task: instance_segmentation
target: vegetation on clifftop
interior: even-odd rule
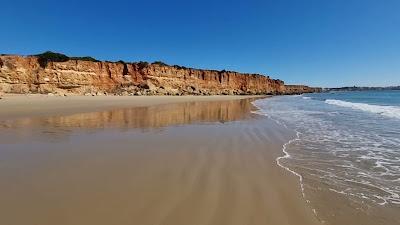
[[[53,52],[49,51],[46,51],[46,52],[36,55],[34,55],[38,57],[38,60],[41,67],[45,68],[46,67],[48,62],[64,62],[69,60],[69,57],[63,54]]]
[[[69,60],[78,60],[87,61],[98,62],[100,61],[96,59],[88,56],[82,57],[70,57],[66,55],[59,53],[48,51],[45,52],[40,54],[34,55],[39,58],[38,59],[40,66],[44,68],[47,66],[48,62],[65,62]]]
[[[96,62],[100,62],[100,61],[94,58],[89,56],[84,56],[86,57],[70,57],[71,60],[78,60],[87,61]]]
[[[164,66],[169,66],[169,65],[161,61],[156,61],[151,64],[157,65]]]
[[[38,57],[38,60],[41,67],[44,68],[47,66],[48,62],[65,62],[69,60],[77,60],[95,62],[100,62],[100,61],[94,58],[89,56],[81,57],[70,57],[64,54],[48,51],[45,52],[40,54],[34,55],[34,56]],[[122,60],[118,60],[120,61],[106,61],[104,62],[113,63],[120,63],[125,65],[128,64],[135,64],[137,65],[139,69],[143,69],[151,65],[167,66],[171,66],[161,61],[155,61],[151,63],[145,61],[133,62],[126,62]],[[234,73],[233,71],[225,70],[210,70],[208,71],[213,71],[219,73]],[[182,70],[190,69],[194,69],[193,68],[189,68],[184,66],[174,65],[172,67]],[[269,76],[266,77],[269,78]]]
[[[148,66],[150,64],[147,62],[141,61],[137,63],[138,67],[140,68],[138,69],[142,69]]]

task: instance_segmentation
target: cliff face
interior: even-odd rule
[[[175,95],[190,94],[201,95],[224,94],[287,94],[309,92],[316,91],[303,85],[299,88],[285,86],[283,81],[274,79],[258,74],[245,74],[234,72],[205,70],[177,67],[159,64],[128,63],[110,62],[97,62],[78,60],[69,60],[65,62],[49,62],[44,65],[40,63],[38,58],[33,56],[26,57],[5,55],[0,57],[0,92],[11,93],[38,93],[71,94],[102,94],[107,93],[127,95],[151,95],[155,94],[166,95]]]
[[[310,87],[303,85],[285,85],[285,92],[288,94],[298,94],[309,93],[322,92],[322,88],[314,87]]]

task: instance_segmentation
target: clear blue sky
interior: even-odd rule
[[[0,53],[34,54],[49,50],[60,52],[75,56],[84,56],[89,55],[102,60],[147,61],[161,60],[169,64],[176,64],[198,68],[221,69],[268,74],[273,77],[281,79],[288,83],[302,83],[319,86],[330,87],[349,85],[373,85],[377,86],[400,85],[400,0],[300,0],[220,1],[216,0],[148,1],[24,1],[1,1],[0,26]]]

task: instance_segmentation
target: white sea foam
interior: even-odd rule
[[[397,150],[400,146],[400,141],[394,134],[399,133],[398,126],[387,125],[398,122],[387,120],[375,123],[368,117],[352,113],[347,117],[340,116],[351,106],[337,108],[333,112],[331,107],[326,107],[326,103],[317,101],[311,102],[305,98],[295,99],[288,97],[278,97],[267,100],[259,100],[253,103],[259,108],[255,113],[264,115],[287,128],[296,131],[297,136],[282,147],[283,155],[275,159],[278,165],[296,175],[299,179],[303,196],[305,197],[305,189],[308,185],[305,177],[319,177],[323,183],[328,184],[331,191],[347,195],[351,201],[375,203],[381,205],[391,204],[400,205],[400,167],[399,162],[400,156]],[[355,130],[347,121],[352,121],[359,125]],[[302,173],[298,168],[307,169],[307,174]],[[386,111],[378,113],[383,116],[388,116]],[[371,122],[366,124],[365,120]],[[372,128],[375,132],[370,132]]]
[[[310,97],[305,96],[301,98],[308,100],[312,98]]]
[[[351,108],[353,109],[360,110],[373,113],[382,115],[388,117],[399,119],[400,119],[400,107],[392,106],[386,106],[374,105],[363,103],[356,103],[339,100],[329,99],[328,99],[324,101],[328,104]]]

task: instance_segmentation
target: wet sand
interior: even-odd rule
[[[253,109],[250,97],[223,97],[149,97],[137,98],[140,103],[134,103],[132,97],[116,105],[82,102],[70,104],[54,102],[50,104],[54,111],[40,113],[47,104],[36,102],[32,114],[25,112],[14,102],[6,103],[14,106],[6,109],[0,103],[0,212],[1,224],[14,225],[54,225],[122,225],[129,224],[152,225],[251,225],[320,224],[300,193],[298,178],[276,165],[275,159],[282,154],[282,145],[294,135],[272,121],[250,113]],[[150,103],[146,100],[150,98],[155,99]]]
[[[71,96],[65,97],[34,94],[35,95],[5,95],[0,101],[0,119],[13,119],[23,117],[47,116],[60,115],[65,115],[88,112],[96,112],[119,109],[126,108],[150,106],[166,104],[170,104],[188,102],[208,102],[226,100],[235,100],[258,96]]]

